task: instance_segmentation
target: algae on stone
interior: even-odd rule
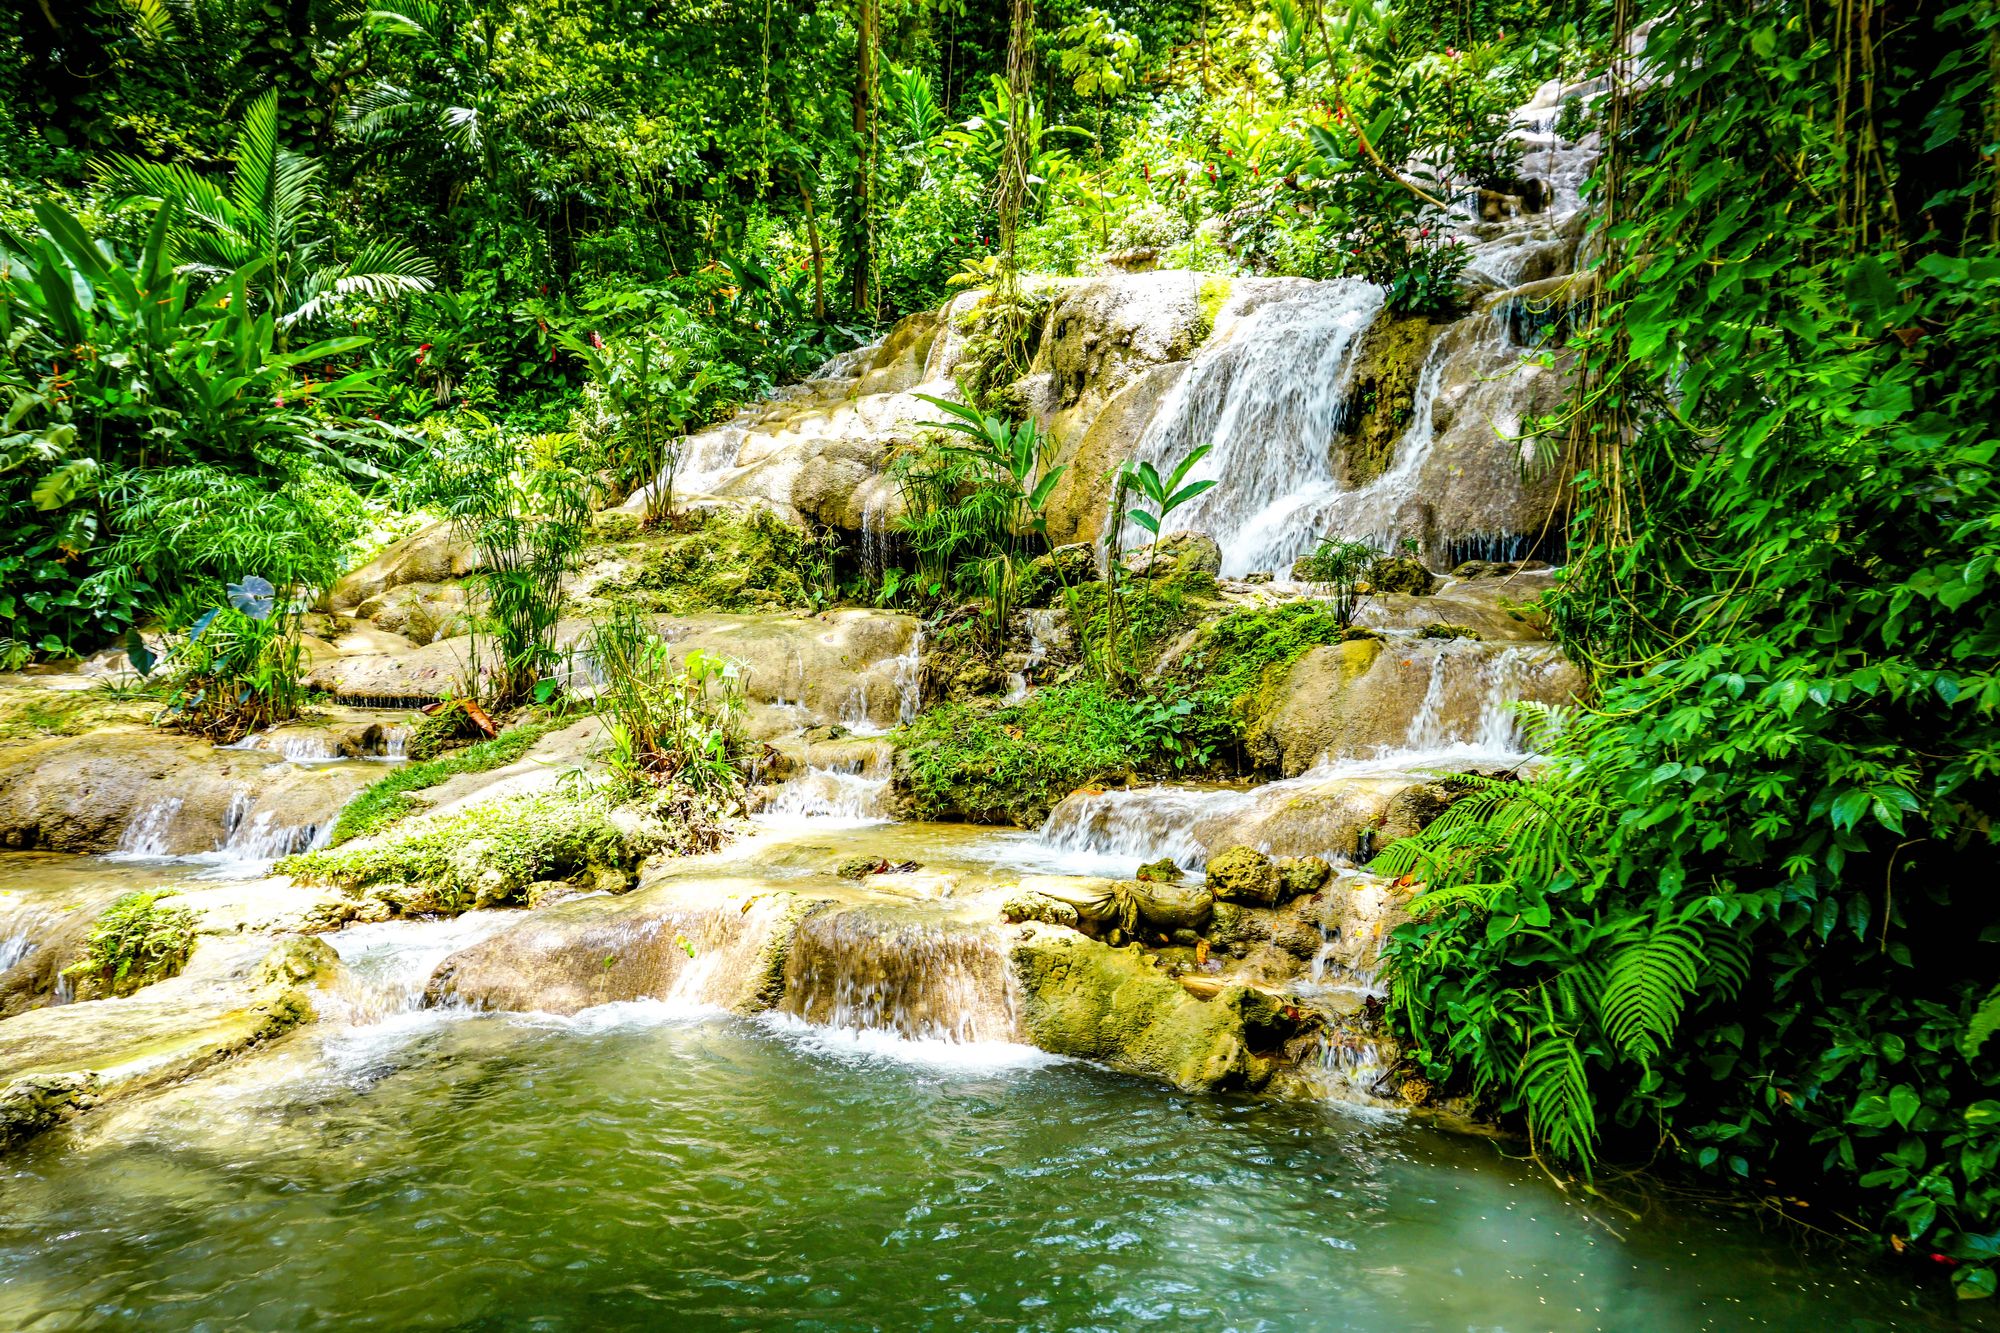
[[[1257,1049],[1275,1045],[1274,1031],[1282,1016],[1273,998],[1241,986],[1227,986],[1214,1000],[1197,1000],[1138,948],[1118,949],[1065,929],[1029,927],[1011,952],[1022,993],[1022,1022],[1029,1040],[1044,1051],[1100,1061],[1124,1072],[1159,1079],[1187,1091],[1262,1086],[1273,1066]]]

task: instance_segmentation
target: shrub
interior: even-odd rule
[[[599,867],[624,868],[650,847],[644,839],[632,839],[609,819],[609,806],[601,797],[543,793],[489,802],[455,815],[412,820],[379,845],[310,852],[281,859],[274,869],[303,883],[330,885],[354,892],[375,885],[408,885],[421,889],[424,908],[455,913],[474,905],[514,901],[531,882],[572,878]]]

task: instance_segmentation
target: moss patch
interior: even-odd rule
[[[430,787],[458,774],[487,771],[516,762],[532,745],[558,724],[552,720],[541,720],[514,727],[493,738],[429,759],[403,765],[357,794],[342,810],[328,844],[329,848],[383,830],[423,808],[406,795],[410,792]]]
[[[1173,666],[1173,675],[1191,691],[1201,713],[1223,718],[1240,736],[1246,734],[1256,718],[1268,711],[1293,664],[1313,648],[1342,641],[1345,633],[1330,609],[1319,601],[1298,601],[1272,607],[1234,612],[1205,627],[1194,647]]]
[[[140,891],[122,895],[101,914],[91,928],[81,958],[63,971],[75,984],[79,1000],[129,995],[147,985],[179,974],[194,950],[197,924],[195,913],[184,906],[160,906],[161,899],[171,896],[171,891]]]
[[[815,607],[823,603],[829,555],[819,538],[760,508],[746,516],[723,512],[702,513],[693,527],[666,535],[640,538],[630,553],[641,562],[634,574],[597,586],[595,594],[668,614],[788,610]]]
[[[1396,443],[1412,418],[1417,380],[1433,336],[1433,326],[1425,316],[1380,319],[1365,333],[1356,362],[1356,373],[1350,397],[1350,439],[1346,453],[1349,485],[1358,485],[1377,477],[1390,465]]]
[[[612,822],[607,805],[595,797],[574,798],[545,793],[489,802],[453,816],[414,820],[378,845],[297,854],[280,860],[274,869],[303,883],[329,885],[353,892],[379,885],[409,886],[393,903],[407,913],[463,911],[467,907],[519,901],[532,883],[589,876],[600,869],[622,871],[652,847]]]
[[[983,708],[977,704],[947,703],[927,711],[897,736],[896,784],[915,817],[1029,825],[1040,823],[1055,803],[1080,786],[1123,781],[1158,760],[1158,740],[1150,724],[1152,704],[1117,697],[1098,683],[1081,683],[1042,689],[1017,706]]]

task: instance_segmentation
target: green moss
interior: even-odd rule
[[[1281,687],[1289,667],[1313,648],[1342,641],[1343,630],[1333,612],[1321,601],[1298,601],[1271,607],[1235,612],[1204,628],[1197,644],[1174,666],[1174,674],[1191,692],[1201,714],[1224,718],[1241,734],[1254,718],[1267,710],[1268,697]]]
[[[432,786],[458,774],[486,771],[516,762],[538,740],[557,725],[554,720],[541,720],[512,728],[491,739],[432,758],[403,765],[361,791],[343,808],[327,846],[331,847],[379,832],[423,808],[406,794]]]
[[[897,773],[899,785],[914,815],[927,818],[968,818],[979,822],[1037,824],[1058,801],[1080,786],[1124,779],[1160,760],[1159,739],[1151,724],[1153,704],[1119,698],[1097,683],[1081,683],[1040,689],[1020,705],[992,708],[950,702],[925,712],[898,736]]]
[[[1203,342],[1212,334],[1217,318],[1231,291],[1231,280],[1225,276],[1208,276],[1201,279],[1196,293],[1202,316],[1202,323],[1197,342]]]
[[[1357,358],[1357,374],[1351,390],[1351,439],[1347,450],[1351,484],[1359,484],[1380,475],[1391,462],[1396,444],[1413,416],[1416,384],[1434,331],[1427,317],[1415,316],[1380,320],[1366,334]]]
[[[129,995],[146,985],[179,974],[195,948],[197,917],[189,908],[159,906],[159,901],[173,891],[138,891],[121,896],[98,917],[87,936],[82,957],[63,971],[76,985],[79,999]]]
[[[379,845],[300,854],[280,860],[274,869],[304,883],[329,885],[352,891],[379,885],[414,886],[406,907],[412,911],[458,911],[470,906],[518,900],[531,883],[570,879],[606,867],[627,867],[646,851],[610,820],[607,806],[595,797],[574,798],[545,793],[486,803],[454,816],[416,820]]]
[[[697,515],[697,526],[665,536],[644,538],[646,557],[642,568],[628,578],[599,586],[596,593],[660,612],[682,615],[707,611],[738,612],[814,608],[824,603],[830,557],[826,542],[805,530],[790,525],[761,508],[745,516],[720,511]]]

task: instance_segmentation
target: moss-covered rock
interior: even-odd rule
[[[275,868],[303,883],[326,884],[358,893],[364,889],[402,915],[427,915],[525,901],[529,886],[541,881],[567,880],[596,889],[603,871],[612,872],[605,882],[630,883],[627,871],[641,857],[667,843],[666,833],[616,819],[601,799],[541,793],[477,805],[456,815],[411,819],[378,841],[286,857]]]
[[[1430,594],[1436,586],[1436,577],[1420,560],[1406,556],[1384,556],[1374,561],[1369,570],[1368,583],[1372,592],[1423,596]]]
[[[1050,1052],[1101,1061],[1121,1071],[1162,1080],[1189,1091],[1259,1086],[1270,1076],[1271,1062],[1255,1052],[1269,1048],[1280,1013],[1271,998],[1242,987],[1228,987],[1209,1002],[1195,999],[1157,966],[1157,960],[1136,949],[1116,949],[1068,930],[1040,928],[1025,933],[1011,952],[1022,990],[1022,1022],[1031,1043]]]
[[[1345,480],[1349,486],[1359,486],[1380,475],[1392,462],[1396,445],[1412,418],[1416,386],[1434,330],[1426,316],[1379,319],[1363,336],[1356,353],[1354,378],[1348,393],[1351,406],[1349,434],[1343,453]]]
[[[1073,904],[1041,892],[1026,890],[1011,895],[1002,905],[1001,916],[1008,922],[1035,922],[1075,928],[1079,923],[1079,913]]]
[[[1172,881],[1134,881],[1120,886],[1123,895],[1130,903],[1129,919],[1122,924],[1129,932],[1142,928],[1148,932],[1170,936],[1182,930],[1199,930],[1208,923],[1214,904],[1212,892],[1207,886],[1184,883],[1178,876]]]
[[[1165,883],[1178,881],[1183,878],[1183,873],[1179,865],[1171,858],[1161,858],[1155,861],[1141,865],[1136,871],[1135,878],[1141,881]]]
[[[1465,639],[1478,640],[1483,637],[1478,630],[1464,625],[1441,622],[1430,622],[1419,631],[1419,637],[1427,639]]]
[[[1332,873],[1331,864],[1317,856],[1280,858],[1275,864],[1280,884],[1280,901],[1318,892],[1326,884]]]
[[[1280,890],[1280,876],[1277,868],[1268,856],[1250,847],[1237,846],[1225,849],[1209,859],[1205,871],[1207,888],[1216,900],[1255,906],[1269,906],[1277,901]]]

